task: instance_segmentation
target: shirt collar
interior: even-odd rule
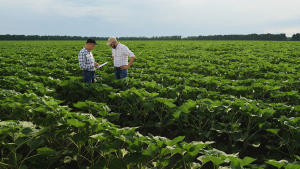
[[[85,45],[83,48],[89,52],[91,52],[91,51],[85,48]]]

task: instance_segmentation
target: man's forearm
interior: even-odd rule
[[[128,66],[129,68],[131,66],[135,58],[136,57],[130,57],[130,60]]]

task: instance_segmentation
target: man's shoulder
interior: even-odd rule
[[[123,48],[121,49],[125,48],[129,48],[125,45],[120,43],[118,44],[119,48]]]
[[[85,54],[83,53],[88,53],[88,51],[84,46],[82,50],[81,48],[81,51],[78,53]]]

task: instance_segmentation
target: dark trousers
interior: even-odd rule
[[[95,75],[95,71],[91,71],[83,70],[83,82],[86,83],[94,83]],[[86,91],[87,97],[91,97],[89,96],[93,93],[89,90]]]
[[[125,78],[128,76],[128,69],[121,70],[121,68],[117,67],[115,67],[114,70],[114,77],[115,75],[116,79],[120,79]]]
[[[91,71],[83,70],[83,82],[86,83],[93,83],[94,81],[95,75],[95,71]]]

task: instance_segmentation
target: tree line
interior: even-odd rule
[[[269,34],[257,34],[239,35],[219,35],[199,36],[193,36],[185,38],[187,40],[257,40],[274,41],[286,41],[287,39],[286,34],[273,34],[267,33]]]
[[[43,36],[35,35],[13,35],[8,34],[4,35],[0,35],[0,40],[87,40],[88,38],[92,38],[99,41],[104,40],[102,41],[107,41],[109,37],[89,37],[83,36],[85,37],[79,36],[61,36],[57,35],[53,36],[47,35]],[[117,37],[118,40],[180,40],[182,39],[181,36],[155,36],[151,37]]]
[[[163,36],[143,37],[145,36],[139,37],[117,37],[118,40],[255,40],[276,41],[284,41],[288,40],[295,41],[300,41],[300,33],[294,34],[293,34],[292,38],[287,38],[285,33],[279,34],[273,34],[267,33],[269,34],[256,34],[240,35],[236,34],[230,35],[215,35],[201,36],[203,35],[195,36],[190,36],[183,38],[182,37],[177,35],[175,36]],[[54,35],[56,36],[48,35],[41,36],[39,35],[13,35],[8,34],[4,35],[0,35],[0,40],[85,40],[89,38],[92,38],[99,41],[105,41],[110,37],[102,37],[70,36],[64,36]]]

